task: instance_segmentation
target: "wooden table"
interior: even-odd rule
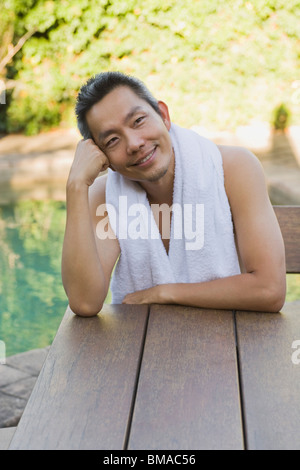
[[[300,365],[294,359],[300,356],[292,346],[295,340],[300,340],[300,313],[297,309],[279,314],[221,311],[209,310],[170,305],[137,306],[123,305],[106,305],[99,316],[92,318],[77,318],[68,308],[12,441],[9,449],[112,449],[145,450],[248,449],[300,449]]]

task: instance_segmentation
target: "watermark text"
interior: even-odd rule
[[[292,353],[291,359],[293,364],[295,365],[299,365],[300,363],[300,340],[294,340],[291,347],[296,350]]]
[[[96,234],[99,239],[116,238],[115,233],[109,229],[110,225],[118,234],[118,239],[129,239],[133,240],[142,239],[159,239],[161,234],[162,239],[170,239],[170,226],[172,217],[172,235],[175,240],[185,240],[185,250],[200,250],[204,245],[204,204],[183,204],[175,203],[171,207],[167,204],[152,204],[149,212],[149,206],[139,203],[128,205],[127,196],[119,196],[119,205],[118,212],[112,204],[102,204],[97,207],[96,214],[101,218],[96,227]],[[160,227],[160,234],[158,230],[158,224]]]

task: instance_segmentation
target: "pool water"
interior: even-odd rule
[[[7,356],[28,350],[49,345],[53,340],[68,303],[61,281],[61,254],[65,223],[65,206],[64,202],[48,201],[21,201],[14,205],[0,207],[0,339],[5,342]]]
[[[54,201],[20,201],[14,205],[0,206],[0,343],[5,345],[7,356],[32,349],[46,347],[52,342],[68,304],[67,298],[61,282],[61,259],[62,247],[65,225],[66,208],[64,202]],[[300,300],[300,275],[287,275],[288,284],[287,301]],[[110,302],[110,295],[106,301]]]

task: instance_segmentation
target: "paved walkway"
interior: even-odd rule
[[[245,126],[244,132],[240,127],[240,131],[236,134],[219,134],[208,136],[218,144],[243,146],[251,150],[259,159],[263,167],[268,187],[269,196],[273,204],[286,205],[300,205],[300,126],[294,126],[288,129],[286,133],[276,132],[253,125],[254,126]]]
[[[42,349],[36,349],[6,358],[6,364],[0,364],[0,428],[12,427],[17,425],[23,412],[25,406],[29,398],[48,352],[49,347]]]

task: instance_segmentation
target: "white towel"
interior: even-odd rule
[[[219,149],[214,143],[192,131],[172,124],[170,133],[175,156],[175,172],[173,202],[174,210],[171,221],[171,234],[168,254],[164,246],[145,192],[139,184],[109,170],[106,189],[106,202],[110,223],[120,243],[121,253],[111,281],[112,303],[121,303],[126,294],[161,284],[202,282],[241,273],[235,244],[230,206],[225,192],[222,159]]]

